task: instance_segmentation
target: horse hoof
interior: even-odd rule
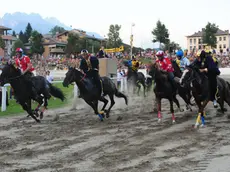
[[[158,121],[158,123],[161,123],[162,121],[163,120],[159,118]]]
[[[184,112],[184,109],[180,109],[180,112]]]
[[[172,120],[172,124],[175,124],[177,122],[174,120]]]
[[[111,116],[108,114],[106,114],[106,118],[109,118]]]
[[[205,125],[203,124],[199,127],[204,128],[205,128]]]
[[[100,119],[100,121],[103,121],[104,119],[102,115],[100,114],[98,114],[98,115]]]
[[[36,119],[37,124],[38,123],[40,123],[42,122],[38,119]]]
[[[199,127],[199,123],[196,123],[194,126],[195,130],[196,129]]]

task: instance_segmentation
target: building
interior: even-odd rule
[[[63,55],[64,53],[65,48],[67,44],[67,42],[65,41],[59,41],[59,40],[55,38],[50,35],[43,35],[43,45],[44,51],[43,55],[45,58],[50,57],[58,57],[59,55]],[[29,43],[24,44],[25,46],[25,50],[28,55],[31,47],[31,44]]]
[[[230,37],[229,30],[225,30],[225,31],[218,29],[218,30],[216,34],[217,41],[216,52],[219,53],[221,52],[222,49],[223,53],[225,53],[228,51],[226,50],[230,48]],[[189,53],[194,50],[202,49],[202,47],[206,44],[203,44],[202,40],[202,36],[204,33],[204,29],[201,30],[203,31],[195,32],[193,35],[187,36],[187,48]]]
[[[0,35],[4,41],[5,43],[5,48],[4,50],[0,48],[0,58],[3,57],[9,58],[11,56],[12,48],[12,47],[14,43],[17,39],[18,38],[14,37],[13,36],[8,34],[8,31],[12,29],[2,26],[0,26]]]
[[[65,53],[65,48],[67,44],[68,40],[68,35],[71,33],[77,34],[80,38],[84,38],[100,41],[102,42],[106,40],[102,39],[95,38],[94,36],[87,35],[85,31],[74,29],[72,30],[63,32],[64,33],[58,33],[54,36],[47,34],[43,35],[43,43],[44,51],[43,55],[45,58],[50,57],[57,57],[60,55],[64,55]],[[31,49],[31,45],[30,43],[26,43],[25,46],[26,53],[29,53],[30,47]]]

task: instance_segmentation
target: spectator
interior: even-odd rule
[[[124,73],[122,72],[121,68],[119,68],[117,74],[117,87],[120,88],[121,86],[121,81],[124,77]]]
[[[46,74],[46,78],[49,83],[52,83],[53,79],[54,80],[52,75],[50,75],[50,71],[47,71]]]

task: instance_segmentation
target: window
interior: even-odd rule
[[[219,37],[219,41],[222,41],[222,37]]]
[[[192,39],[190,39],[190,44],[192,44]]]
[[[194,44],[196,44],[196,39],[194,39]]]
[[[222,49],[222,45],[220,43],[219,48],[220,49]]]
[[[12,40],[10,40],[10,45],[12,45]]]
[[[190,51],[194,50],[193,49],[192,45],[191,47],[190,45]]]
[[[194,50],[196,50],[196,46],[194,46]]]
[[[223,37],[223,40],[226,41],[226,37]]]
[[[226,44],[225,45],[224,43],[223,48],[226,48]]]
[[[202,48],[200,44],[199,46],[199,50]]]
[[[198,43],[201,44],[201,39],[200,40],[199,38]]]

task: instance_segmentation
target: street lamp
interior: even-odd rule
[[[131,32],[130,43],[131,49],[130,50],[131,58],[132,60],[132,55],[133,41],[133,28],[135,25],[136,24],[132,23],[131,28]]]

